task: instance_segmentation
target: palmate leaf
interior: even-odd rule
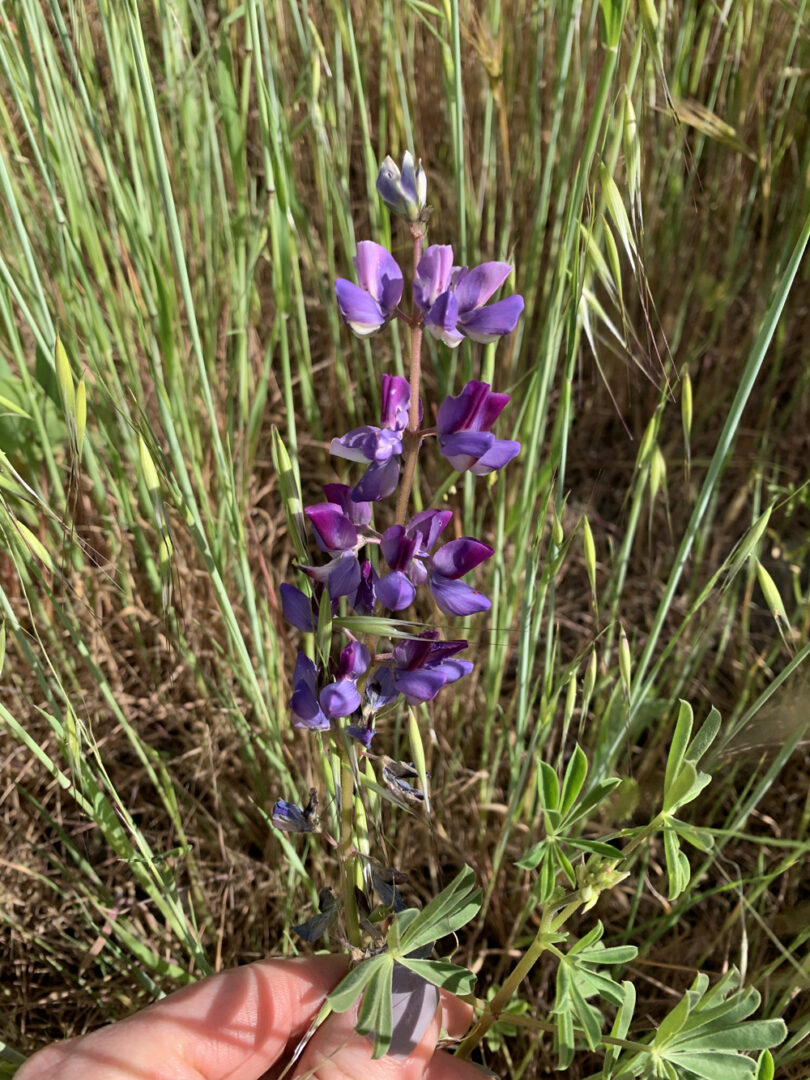
[[[352,969],[328,996],[327,1000],[333,1011],[339,1013],[345,1012],[351,1007],[386,960],[386,954],[381,954],[363,962]]]
[[[375,968],[366,986],[355,1029],[358,1034],[371,1036],[373,1040],[372,1058],[377,1059],[385,1055],[389,1048],[393,1033],[393,1016],[392,981],[394,966],[394,958],[386,953],[377,958],[381,961]]]
[[[553,1011],[557,1015],[559,1068],[565,1068],[571,1061],[569,1054],[575,1025],[583,1033],[590,1049],[595,1049],[600,1042],[604,1016],[600,1001],[589,1002],[589,997],[608,1001],[624,1009],[626,1031],[632,1015],[634,994],[628,983],[618,984],[602,966],[609,964],[624,964],[635,958],[638,949],[631,946],[604,947],[600,942],[605,928],[598,922],[590,932],[572,946],[566,955],[561,958],[557,973],[556,994]]]
[[[465,968],[448,962],[400,957],[398,962],[434,985],[459,996],[471,994],[475,985],[477,977]]]
[[[471,867],[464,867],[448,886],[431,901],[410,924],[401,936],[400,947],[401,955],[413,952],[459,929],[468,922],[480,909],[482,892],[475,884],[475,874]]]
[[[387,949],[354,967],[326,999],[334,1012],[346,1012],[362,995],[356,1031],[373,1039],[373,1056],[378,1059],[388,1052],[394,1038],[397,1046],[405,1036],[408,1018],[402,1010],[402,1001],[414,1000],[414,993],[424,1001],[427,985],[446,989],[456,994],[466,995],[472,992],[477,977],[464,968],[444,961],[433,961],[414,954],[423,949],[429,952],[435,941],[460,928],[480,909],[481,890],[476,888],[474,871],[466,866],[448,886],[421,911],[406,909],[397,914],[391,923],[387,937]],[[399,986],[394,1002],[394,971],[409,978],[418,977],[415,986]],[[425,1015],[433,1016],[435,1001]]]
[[[782,1019],[751,1021],[745,1019],[759,1006],[760,994],[752,988],[739,989],[739,972],[732,968],[710,991],[706,975],[699,975],[690,989],[659,1026],[646,1052],[622,1055],[616,1075],[649,1076],[652,1056],[660,1074],[693,1080],[755,1080],[758,1070],[757,1061],[743,1054],[748,1051],[766,1050],[782,1042],[788,1032]]]

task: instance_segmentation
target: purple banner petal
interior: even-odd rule
[[[370,241],[363,241],[357,244],[357,255],[354,259],[359,284],[380,306],[385,319],[392,314],[401,298],[403,287],[403,278],[401,270],[392,255],[382,246]]]
[[[370,503],[352,499],[352,488],[345,484],[331,483],[323,485],[323,490],[328,502],[338,505],[354,525],[362,527],[368,525],[371,519],[371,508]]]
[[[305,513],[311,523],[317,539],[325,551],[338,552],[351,550],[358,544],[359,538],[356,530],[351,521],[338,505],[330,503],[324,503],[305,508]]]
[[[446,544],[438,550],[432,560],[433,567],[440,575],[452,579],[460,578],[493,555],[493,548],[473,538],[464,537]]]
[[[413,295],[415,304],[424,312],[435,302],[439,295],[448,289],[453,268],[453,253],[451,245],[430,245],[423,253],[418,264],[413,284]]]
[[[381,426],[396,431],[404,431],[408,424],[411,395],[409,381],[401,376],[393,376],[382,374],[382,393]]]

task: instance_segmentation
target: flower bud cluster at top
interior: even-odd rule
[[[492,547],[470,536],[441,543],[440,537],[453,516],[450,510],[427,509],[379,531],[372,525],[373,505],[399,491],[406,504],[415,462],[403,470],[409,454],[418,454],[423,437],[436,436],[439,451],[454,470],[483,476],[502,468],[520,452],[519,442],[496,438],[491,429],[510,399],[483,382],[471,381],[439,404],[432,429],[420,431],[424,411],[419,392],[419,349],[423,329],[453,349],[465,338],[487,344],[514,330],[524,305],[519,294],[489,303],[513,269],[506,263],[488,262],[472,269],[455,265],[450,245],[421,246],[428,219],[425,170],[406,152],[401,169],[387,157],[378,175],[377,190],[390,211],[408,221],[415,248],[412,313],[400,310],[405,277],[390,252],[374,242],[360,241],[354,261],[358,283],[339,278],[334,285],[340,312],[349,328],[361,338],[375,333],[396,316],[410,327],[413,342],[411,380],[383,373],[380,426],[364,425],[332,440],[330,454],[366,466],[354,486],[333,482],[322,487],[327,501],[304,508],[316,546],[326,560],[298,567],[311,582],[308,592],[284,583],[280,590],[284,617],[301,632],[316,633],[322,603],[328,603],[334,616],[343,598],[349,611],[364,616],[404,611],[414,603],[419,587],[426,586],[439,610],[449,616],[467,616],[490,609],[490,600],[462,579],[494,553]],[[324,672],[302,651],[297,655],[290,706],[295,727],[326,732],[336,720],[348,718],[347,733],[368,749],[375,735],[375,716],[402,697],[411,705],[432,700],[442,688],[472,671],[473,663],[456,655],[468,647],[465,640],[442,641],[435,629],[396,643],[389,653],[372,655],[367,646],[351,638]],[[312,831],[301,810],[281,801],[273,814],[277,824],[288,831]],[[366,554],[376,548],[374,563]]]

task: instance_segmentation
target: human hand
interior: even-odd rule
[[[327,996],[347,971],[346,957],[323,957],[268,960],[233,969],[186,987],[131,1017],[84,1036],[53,1044],[36,1053],[16,1074],[16,1080],[271,1080],[278,1077]],[[287,1077],[317,1080],[462,1080],[480,1080],[482,1073],[467,1063],[435,1048],[442,1027],[451,1035],[462,1036],[471,1019],[471,1009],[456,997],[442,993],[439,1008],[412,1023],[412,1038],[397,1034],[388,1055],[373,1062],[371,1041],[354,1033],[355,1011],[331,1016],[319,1027]]]

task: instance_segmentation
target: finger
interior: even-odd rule
[[[295,1077],[319,1080],[391,1080],[420,1080],[434,1051],[442,1026],[447,1025],[453,1030],[466,1029],[469,1019],[463,1004],[449,994],[443,1002],[437,989],[422,978],[399,964],[393,970],[393,1034],[387,1054],[378,1060],[372,1059],[373,1041],[369,1037],[357,1035],[354,1030],[357,1019],[356,1007],[341,1015],[334,1014],[316,1031],[296,1068]]]
[[[178,1080],[256,1080],[278,1059],[290,1039],[303,1034],[329,992],[346,972],[345,957],[265,960],[216,975],[186,988],[130,1018],[83,1037],[49,1047],[34,1056],[17,1074],[18,1080],[132,1080],[154,1080],[160,1076]]]
[[[432,1057],[424,1074],[423,1080],[484,1080],[495,1075],[488,1070],[454,1056],[443,1051],[438,1051]]]
[[[442,1028],[451,1038],[461,1038],[469,1029],[473,1016],[472,1006],[447,991],[441,990]]]

